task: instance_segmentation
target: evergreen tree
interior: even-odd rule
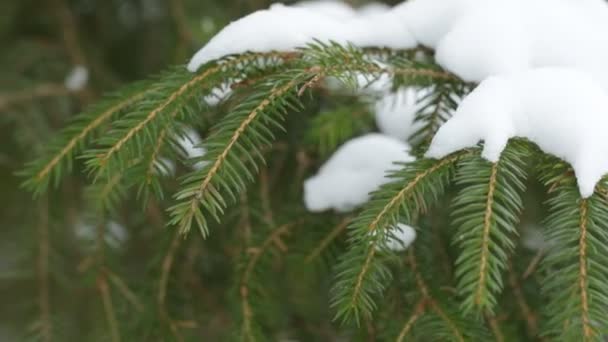
[[[439,65],[433,49],[420,45],[403,50],[314,40],[293,50],[235,53],[211,60],[192,71],[183,65],[200,40],[211,38],[229,19],[269,4],[252,1],[238,9],[219,1],[50,1],[45,4],[43,14],[35,1],[5,2],[7,14],[0,31],[7,41],[0,102],[5,140],[0,156],[5,203],[2,209],[4,251],[6,292],[0,321],[15,322],[7,327],[27,331],[9,338],[49,341],[365,341],[522,341],[533,340],[600,341],[608,328],[608,182],[601,180],[590,197],[581,197],[573,167],[524,138],[511,138],[495,163],[485,158],[482,145],[467,147],[437,159],[424,156],[438,130],[477,85]],[[377,131],[367,90],[390,81],[390,93],[413,88],[418,95],[414,131],[409,136],[412,160],[397,161],[384,182],[365,203],[343,211],[312,212],[305,206],[303,184],[338,149],[353,138]],[[415,226],[416,240],[404,242],[401,232]]]

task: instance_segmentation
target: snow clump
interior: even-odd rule
[[[381,134],[371,133],[351,140],[342,145],[319,170],[316,175],[306,180],[304,184],[304,194],[305,204],[308,210],[314,212],[321,212],[329,209],[333,209],[339,212],[346,212],[352,210],[368,201],[370,192],[377,190],[381,185],[387,183],[390,179],[386,177],[387,171],[397,168],[393,162],[408,162],[414,159],[408,152],[409,147],[406,143]]]
[[[543,151],[554,155],[568,162],[573,166],[578,182],[581,195],[586,198],[593,194],[595,185],[608,170],[608,140],[605,135],[605,130],[608,125],[608,94],[604,91],[596,80],[587,73],[568,68],[540,68],[509,75],[491,77],[482,82],[473,92],[464,99],[452,118],[439,129],[426,153],[427,157],[440,158],[463,148],[476,146],[479,141],[484,140],[482,156],[492,162],[497,162],[509,139],[515,137],[524,137],[537,144]]]

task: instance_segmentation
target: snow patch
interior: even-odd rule
[[[223,84],[218,87],[213,89],[210,94],[205,96],[202,100],[209,106],[216,106],[225,99],[229,97],[233,93],[232,89],[229,84]]]
[[[383,97],[374,103],[374,108],[376,124],[382,133],[400,140],[406,141],[420,128],[419,124],[414,123],[415,116],[421,107],[420,98],[425,95],[427,91],[414,88],[402,88],[393,93],[388,93]]]
[[[223,29],[192,57],[187,69],[194,72],[203,64],[227,55],[248,52],[291,51],[317,40],[327,42],[333,41],[345,45],[349,43],[360,47],[376,46],[400,49],[413,47],[417,44],[398,12],[392,10],[380,11],[377,7],[373,10],[368,9],[359,13],[354,10],[348,10],[347,5],[336,2],[319,2],[290,7],[275,3],[268,9],[257,11],[231,23]]]
[[[114,221],[108,221],[104,229],[104,242],[110,247],[114,249],[119,249],[125,244],[129,237],[129,233],[123,225]],[[83,221],[78,221],[75,226],[74,229],[75,236],[79,239],[88,242],[94,242],[97,237],[97,226],[93,224]]]
[[[509,75],[491,77],[482,82],[472,93],[466,96],[452,118],[441,127],[433,139],[426,156],[433,158],[440,158],[461,149],[474,146],[480,141],[484,141],[482,156],[492,162],[497,162],[509,139],[513,137],[524,137],[535,143],[544,151],[568,162],[573,166],[581,195],[586,198],[592,195],[596,184],[608,171],[608,140],[605,135],[605,129],[608,125],[608,95],[590,74],[570,68],[539,68]]]
[[[341,212],[349,211],[369,201],[369,193],[375,190],[390,180],[386,175],[388,170],[395,169],[394,162],[405,162],[412,161],[413,157],[408,153],[409,146],[403,142],[393,138],[376,133],[372,133],[352,139],[341,146],[319,170],[316,175],[306,180],[304,184],[304,199],[307,209],[312,212],[319,212],[331,209]]]
[[[386,241],[383,241],[383,245],[390,250],[397,252],[400,252],[405,250],[413,243],[416,238],[416,233],[415,229],[410,226],[400,223],[390,230],[390,233],[387,237]]]
[[[154,161],[155,168],[155,172],[158,172],[161,176],[168,177],[174,176],[176,172],[176,168],[175,164],[172,160],[165,158],[158,158],[160,159]]]
[[[64,84],[67,89],[71,91],[79,91],[83,89],[87,85],[89,77],[89,73],[87,67],[80,65],[76,65],[65,78]]]
[[[187,128],[182,132],[184,133],[177,138],[178,143],[185,153],[185,157],[188,159],[200,159],[205,155],[206,151],[203,147],[200,146],[202,142],[200,135],[196,131],[191,128]],[[195,170],[199,170],[203,168],[209,162],[203,161],[198,161],[192,166]]]
[[[398,6],[395,10],[404,18],[411,32],[420,43],[435,49],[437,63],[467,81],[479,82],[492,75],[523,71],[534,67],[557,66],[575,67],[595,74],[608,90],[608,73],[604,64],[608,57],[608,4],[602,0],[514,0],[506,2],[499,0],[415,0]]]

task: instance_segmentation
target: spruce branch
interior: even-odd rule
[[[184,72],[178,72],[170,73],[163,81],[161,87],[160,92],[169,92],[169,96],[162,96],[160,101],[152,101],[151,105],[139,109],[142,113],[138,113],[137,118],[128,117],[128,125],[123,129],[118,129],[117,134],[109,139],[102,139],[100,142],[104,145],[108,146],[107,150],[95,151],[93,162],[89,161],[89,165],[98,170],[98,172],[104,170],[110,163],[111,159],[122,150],[125,145],[138,136],[142,136],[141,132],[145,133],[150,124],[163,114],[167,108],[185,97],[192,91],[201,85],[211,75],[222,69],[219,65],[206,70],[200,74],[193,77],[184,82],[190,75]]]
[[[420,107],[416,114],[413,122],[421,126],[408,140],[414,145],[429,144],[437,131],[451,116],[453,111],[455,111],[458,105],[457,99],[463,96],[466,91],[466,87],[461,84],[452,82],[438,82],[430,86],[428,93],[417,101]]]
[[[244,178],[251,180],[253,176],[247,164],[257,170],[256,158],[263,161],[261,148],[270,145],[275,135],[267,128],[267,125],[282,129],[281,122],[288,109],[297,110],[301,105],[297,97],[297,86],[303,84],[316,74],[309,69],[305,70],[296,70],[264,79],[250,96],[244,100],[216,126],[215,133],[203,144],[208,151],[203,159],[210,162],[201,172],[194,172],[184,178],[182,190],[175,195],[179,203],[169,209],[172,217],[170,224],[177,225],[181,233],[186,234],[195,222],[204,237],[208,235],[208,221],[203,212],[201,206],[213,217],[219,221],[219,216],[228,205],[226,195],[230,196],[235,203],[237,199],[237,194],[246,188]],[[240,157],[245,157],[244,162]]]
[[[426,307],[426,298],[422,298],[415,306],[413,312],[404,325],[400,332],[395,341],[398,342],[403,342],[408,334],[412,329],[417,320],[422,316],[425,311]]]
[[[352,219],[352,217],[346,217],[337,225],[322,239],[318,246],[317,246],[312,250],[310,252],[305,258],[305,262],[311,262],[320,256],[327,247],[345,230]]]
[[[246,341],[253,342],[259,339],[260,334],[257,330],[255,324],[255,317],[254,310],[251,303],[251,298],[253,295],[253,291],[251,283],[254,276],[254,272],[260,260],[274,243],[278,239],[283,235],[287,234],[300,222],[292,222],[280,226],[271,232],[258,247],[253,247],[247,248],[247,252],[251,254],[247,261],[241,277],[238,290],[241,301],[240,305],[242,318],[241,329],[241,340]]]
[[[541,178],[548,188],[552,189],[553,196],[548,202],[550,209],[550,214],[546,222],[547,239],[551,247],[541,264],[546,274],[542,289],[550,299],[545,312],[549,318],[545,329],[544,334],[567,340],[598,341],[602,339],[602,333],[608,329],[608,323],[604,320],[608,315],[608,291],[605,286],[608,281],[608,270],[605,266],[608,249],[608,203],[602,193],[605,188],[604,181],[599,184],[595,193],[589,198],[581,199],[576,184],[576,180],[569,171],[569,167],[554,158],[549,158],[544,166]]]
[[[502,273],[507,267],[508,259],[515,246],[514,238],[517,234],[516,226],[523,206],[521,197],[525,188],[524,181],[527,176],[523,167],[528,154],[527,146],[513,141],[503,152],[498,163],[489,163],[476,154],[462,159],[459,163],[459,169],[456,179],[457,184],[461,186],[462,190],[454,201],[453,222],[458,228],[455,241],[461,248],[460,256],[456,259],[456,271],[459,293],[463,295],[462,309],[466,312],[474,310],[480,313],[486,311],[491,315],[496,302],[496,295],[502,291]]]
[[[408,333],[413,331],[415,325],[416,330],[423,332],[424,339],[457,341],[461,342],[470,340],[481,341],[488,340],[489,336],[487,329],[478,321],[455,309],[456,305],[450,297],[446,298],[436,280],[431,278],[439,268],[432,260],[427,260],[431,248],[429,232],[421,232],[420,249],[413,246],[408,247],[405,258],[406,263],[411,273],[407,276],[413,276],[417,294],[418,301],[424,303],[424,309],[410,327],[404,326],[401,332],[406,328]],[[407,335],[399,334],[398,338],[402,335],[404,339]]]
[[[141,99],[150,91],[148,82],[141,82],[126,87],[114,94],[109,95],[102,101],[86,112],[79,115],[52,141],[48,145],[42,157],[29,163],[21,175],[27,178],[23,185],[36,194],[45,192],[51,180],[57,185],[66,167],[68,172],[72,170],[74,156],[81,151],[82,147],[89,142],[101,129],[104,124],[120,115],[123,111]]]
[[[427,211],[443,193],[453,173],[456,161],[471,151],[464,151],[439,160],[422,159],[411,163],[404,164],[402,170],[389,174],[393,181],[374,193],[366,208],[353,222],[350,227],[349,249],[342,257],[337,267],[337,279],[334,286],[331,306],[337,310],[336,318],[346,322],[351,321],[358,323],[361,317],[369,316],[376,306],[375,299],[385,288],[390,278],[390,273],[385,264],[376,258],[376,254],[386,252],[381,244],[389,235],[391,230],[399,222],[411,222],[415,215]]]
[[[538,326],[536,313],[532,311],[532,310],[525,297],[517,274],[513,268],[512,262],[509,262],[508,276],[509,284],[515,297],[516,302],[519,309],[526,322],[526,325],[529,337],[533,337],[537,336],[538,332]]]

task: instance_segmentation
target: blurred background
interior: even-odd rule
[[[106,321],[121,321],[121,330],[132,334],[122,340],[159,341],[172,336],[166,329],[191,329],[193,340],[223,338],[229,323],[222,298],[193,299],[194,289],[206,293],[213,290],[205,286],[227,287],[231,285],[229,277],[217,272],[224,261],[207,249],[200,251],[200,237],[189,238],[178,257],[183,271],[175,270],[176,283],[167,296],[176,306],[168,309],[177,316],[168,327],[158,323],[156,280],[162,275],[166,252],[178,242],[165,229],[162,209],[154,202],[143,211],[137,201],[127,202],[109,218],[91,218],[84,189],[87,181],[80,165],[55,191],[34,200],[32,194],[20,189],[21,178],[15,175],[76,114],[97,101],[102,94],[161,71],[172,65],[186,63],[191,55],[228,22],[255,10],[268,7],[272,2],[267,0],[1,0],[0,6],[0,191],[0,341],[95,341],[109,340]],[[200,284],[188,267],[197,269],[197,274],[214,271],[215,285]],[[92,255],[100,252],[95,245],[104,240],[104,264],[94,266]],[[350,3],[354,6],[365,4],[363,0]],[[180,286],[189,286],[189,291],[180,291]],[[197,322],[191,321],[189,317],[202,318]],[[108,286],[114,295],[108,296]],[[105,229],[96,229],[101,223]]]

